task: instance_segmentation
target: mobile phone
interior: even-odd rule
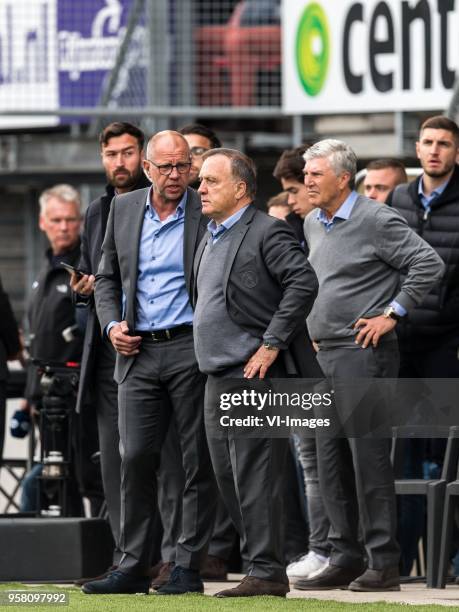
[[[67,270],[70,274],[74,273],[78,276],[82,276],[88,273],[75,267],[65,262],[61,261],[60,265]]]

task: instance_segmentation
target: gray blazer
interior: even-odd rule
[[[148,188],[115,197],[111,205],[99,268],[96,275],[95,300],[98,319],[103,333],[107,325],[112,321],[126,320],[130,330],[134,330],[136,326],[135,316],[138,269],[138,256]],[[187,203],[185,209],[184,242],[183,246],[185,283],[190,297],[193,285],[193,259],[198,244],[206,230],[207,222],[203,216],[200,198],[195,190],[187,188]],[[124,380],[135,358],[117,354],[114,379],[119,383]],[[126,300],[125,310],[122,314],[122,299],[123,293]]]
[[[253,336],[262,339],[265,332],[275,337],[291,350],[282,351],[288,374],[316,377],[321,375],[314,356],[314,352],[306,333],[305,320],[311,309],[318,291],[317,278],[293,232],[287,223],[279,221],[250,205],[243,215],[235,228],[235,235],[226,259],[222,282],[229,316],[240,327]],[[195,259],[195,279],[206,243],[204,238],[198,248]],[[193,304],[198,299],[196,281],[194,287]]]

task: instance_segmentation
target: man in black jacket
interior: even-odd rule
[[[401,320],[397,328],[401,358],[400,377],[409,378],[459,378],[458,348],[459,344],[459,168],[459,128],[455,122],[443,116],[435,116],[426,120],[421,126],[419,140],[416,144],[416,152],[424,173],[415,181],[397,186],[389,196],[387,203],[398,210],[416,232],[434,248],[444,261],[446,268],[443,278],[425,298],[422,303]],[[417,542],[423,531],[423,509],[418,506],[424,502],[409,498],[402,498],[399,524],[399,535],[402,552],[401,574],[408,574],[417,553]],[[407,451],[410,457],[411,471],[403,473],[407,478],[423,477],[422,461],[426,459],[441,463],[445,444],[443,440],[418,440],[409,441]]]
[[[61,261],[75,267],[80,259],[80,246],[81,206],[79,193],[71,186],[66,184],[58,184],[44,191],[40,197],[39,227],[46,235],[50,245],[36,279],[33,283],[29,300],[27,321],[30,343],[29,352],[32,359],[57,362],[80,361],[82,349],[82,336],[69,282],[70,278],[67,270],[62,267]],[[36,366],[31,363],[28,367],[24,409],[41,408],[43,392],[40,387],[40,379]],[[80,489],[93,485],[86,480],[86,463],[81,471],[83,458],[78,443],[81,431],[78,423],[72,433],[75,453],[72,467],[79,477]],[[82,514],[83,510],[80,493],[77,488],[72,471],[70,483],[70,515],[77,516]],[[96,486],[94,491],[87,491],[89,497],[98,505],[100,496]],[[92,476],[87,480],[93,481]]]
[[[459,129],[455,122],[443,116],[436,116],[425,121],[421,127],[419,140],[416,145],[416,151],[424,172],[415,182],[398,185],[388,198],[387,203],[398,210],[405,218],[409,225],[413,229],[436,250],[446,264],[446,270],[442,281],[429,293],[420,306],[414,309],[399,326],[399,336],[402,359],[402,369],[404,376],[419,377],[459,377],[459,368],[457,354],[459,343],[459,319],[457,315],[459,308],[459,165]]]
[[[7,392],[7,379],[8,375],[7,360],[19,359],[20,345],[18,327],[12,311],[8,296],[4,290],[0,279],[0,466],[3,455],[3,451],[5,427],[5,419]]]
[[[93,293],[95,276],[101,256],[101,248],[104,237],[112,199],[117,194],[125,193],[148,186],[149,182],[142,170],[144,135],[140,129],[130,123],[117,122],[107,125],[102,131],[99,138],[102,162],[108,182],[105,193],[93,201],[86,211],[82,236],[81,253],[79,268],[88,274],[72,277],[72,288],[78,295],[77,301],[78,305],[87,309],[88,316],[83,348],[80,382],[77,401],[77,411],[81,412],[86,403],[95,405],[99,435],[101,470],[108,515],[115,543],[113,564],[118,565],[120,554],[118,546],[120,523],[120,463],[118,421],[118,404],[117,399],[118,387],[113,378],[116,354],[108,339],[102,337],[94,305]],[[82,585],[87,579],[78,581]]]

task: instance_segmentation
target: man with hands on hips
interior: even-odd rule
[[[199,192],[201,196],[203,213],[210,218],[207,235],[202,239],[195,256],[193,301],[195,305],[194,332],[196,354],[201,371],[208,375],[205,403],[205,416],[210,453],[220,492],[238,532],[244,538],[249,562],[248,574],[236,587],[217,592],[217,597],[246,597],[260,595],[272,595],[284,597],[289,590],[285,566],[282,517],[283,505],[283,467],[288,446],[288,439],[240,437],[232,431],[225,432],[225,438],[215,437],[212,427],[218,408],[216,399],[222,379],[281,377],[294,372],[286,367],[295,364],[295,374],[307,376],[302,366],[312,352],[305,330],[305,318],[316,296],[317,280],[302,249],[288,225],[256,209],[252,202],[256,191],[256,173],[253,161],[241,152],[220,147],[204,153]]]
[[[309,333],[318,346],[317,359],[326,377],[350,380],[356,378],[397,378],[399,357],[395,327],[398,320],[417,305],[441,277],[444,267],[441,260],[432,248],[408,227],[402,216],[392,209],[356,193],[353,189],[357,158],[350,147],[341,141],[329,139],[317,143],[306,151],[304,174],[309,200],[315,209],[305,219],[305,235],[309,248],[309,260],[319,279],[319,293],[307,321]],[[317,440],[319,477],[325,508],[331,525],[329,536],[331,550],[330,565],[314,578],[297,580],[294,587],[305,590],[348,588],[355,591],[376,591],[399,590],[399,549],[396,539],[394,478],[390,462],[390,440],[360,437],[344,438],[319,436]],[[340,409],[349,414],[355,406],[355,399],[343,397]],[[400,274],[402,270],[408,272],[402,282]]]

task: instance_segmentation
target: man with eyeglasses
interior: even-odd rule
[[[215,487],[203,422],[203,398],[205,378],[199,371],[194,352],[192,327],[193,313],[190,303],[194,252],[206,230],[199,195],[187,186],[191,164],[188,144],[181,134],[163,130],[150,139],[143,164],[145,173],[152,184],[150,188],[115,196],[112,202],[96,283],[95,297],[97,313],[103,332],[109,338],[117,353],[114,378],[118,384],[118,396],[121,461],[121,525],[120,546],[122,555],[118,568],[103,579],[87,583],[82,587],[85,593],[148,593],[150,580],[148,573],[151,551],[151,535],[157,496],[156,475],[160,453],[171,417],[175,423],[181,447],[186,482],[183,494],[183,515],[182,532],[177,545],[175,566],[169,582],[158,590],[158,594],[178,594],[204,591],[199,569],[212,531],[215,500]]]
[[[191,158],[191,167],[189,177],[189,186],[197,189],[199,186],[199,173],[201,169],[203,161],[202,157],[206,151],[216,148],[220,148],[222,146],[221,142],[215,133],[209,128],[200,124],[189,124],[178,130],[185,138],[190,148]]]

